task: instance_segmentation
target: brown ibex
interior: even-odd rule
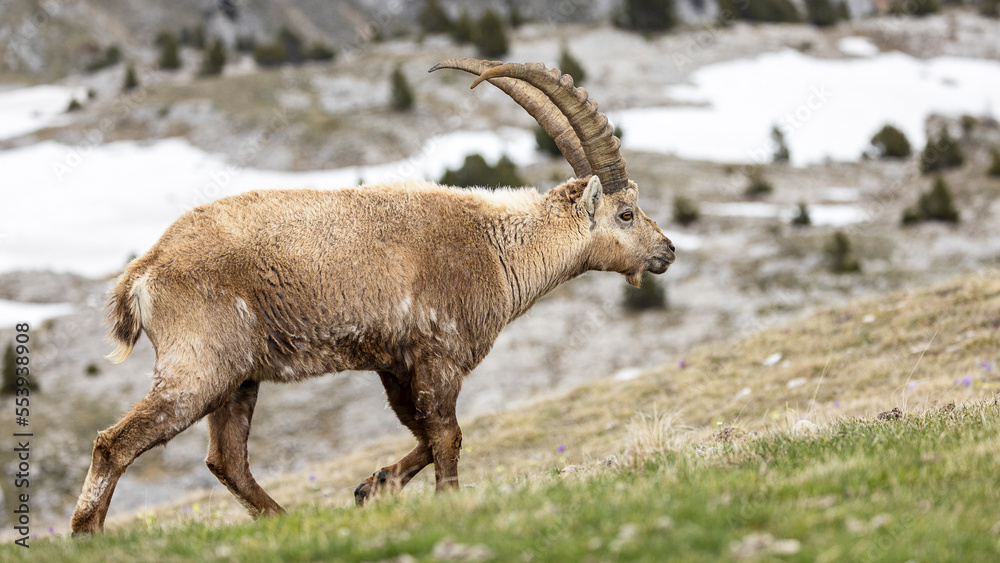
[[[466,190],[415,181],[331,190],[256,191],[225,198],[184,213],[146,254],[130,263],[110,294],[111,335],[119,344],[110,359],[124,361],[144,330],[156,352],[153,389],[130,412],[95,439],[92,462],[72,519],[73,533],[100,532],[118,479],[139,454],[164,443],[202,417],[208,416],[208,467],[254,517],[283,510],[258,484],[249,471],[247,440],[261,382],[288,382],[344,370],[376,370],[397,418],[414,434],[418,444],[408,455],[364,480],[354,493],[359,504],[382,490],[399,490],[425,466],[434,463],[437,490],[456,488],[462,435],[456,417],[456,401],[464,379],[487,354],[503,328],[556,286],[589,270],[618,271],[636,286],[644,272],[663,273],[674,260],[674,245],[637,206],[637,185],[628,179],[619,143],[605,117],[572,78],[538,64],[507,64],[454,58],[432,67],[467,70],[500,88],[526,109],[555,140],[577,176],[542,195],[534,190]]]

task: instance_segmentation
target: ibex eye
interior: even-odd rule
[[[633,217],[633,213],[630,211],[626,211],[620,214],[620,218],[624,221],[631,221]]]

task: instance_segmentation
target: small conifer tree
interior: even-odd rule
[[[473,154],[466,157],[461,168],[454,170],[448,169],[440,180],[440,184],[464,187],[486,187],[490,188],[505,187],[521,187],[526,185],[519,175],[515,164],[505,156],[501,157],[495,166],[490,166],[481,154]]]
[[[454,23],[451,29],[451,34],[452,38],[456,43],[461,44],[471,43],[473,40],[474,33],[472,20],[467,10],[463,10],[460,16]]]
[[[851,243],[846,234],[841,231],[836,231],[827,245],[825,249],[831,271],[838,274],[860,272],[860,264],[854,255]]]
[[[788,162],[790,158],[790,154],[783,134],[779,127],[775,126],[772,128],[771,137],[774,146],[773,161],[775,162]]]
[[[200,72],[200,76],[216,76],[222,73],[226,60],[225,50],[222,41],[218,39],[214,39],[208,49],[204,51]]]
[[[892,125],[886,124],[871,138],[872,156],[879,158],[905,158],[909,157],[912,151],[911,146],[904,133]]]
[[[123,84],[123,91],[127,92],[133,90],[140,85],[136,74],[133,65],[130,63],[126,66]]]
[[[447,13],[437,0],[428,0],[421,9],[418,16],[418,21],[423,31],[428,34],[436,34],[447,33],[451,31],[453,24]]]
[[[995,177],[1000,177],[1000,147],[994,147],[991,152],[992,159],[991,164],[987,172],[988,176]]]
[[[673,0],[625,0],[623,10],[619,22],[623,27],[644,32],[655,32],[668,30],[676,26],[679,20],[675,12]]]
[[[667,307],[667,300],[666,291],[664,287],[657,279],[654,275],[648,272],[644,272],[641,278],[640,287],[636,288],[629,285],[626,285],[623,291],[623,306],[628,309],[635,311],[649,310],[654,309],[663,309]]]
[[[807,206],[804,202],[799,202],[796,216],[792,220],[792,225],[797,226],[807,226],[811,225],[811,218],[809,214]]]
[[[563,44],[561,51],[559,62],[559,68],[562,73],[571,75],[574,80],[574,84],[578,86],[582,85],[586,77],[586,73],[579,61],[569,52],[567,46]]]
[[[157,42],[160,48],[160,53],[158,61],[159,68],[165,70],[175,70],[181,68],[181,61],[179,55],[179,48],[177,39],[171,32],[162,32],[158,38]]]
[[[492,9],[487,9],[477,23],[474,35],[474,42],[479,52],[483,57],[492,58],[497,58],[506,54],[509,48],[509,44],[503,21]]]
[[[773,187],[770,183],[764,176],[762,168],[757,166],[748,169],[746,173],[749,183],[744,193],[749,197],[757,197],[769,194],[773,192]]]
[[[673,206],[673,218],[676,223],[686,226],[695,222],[700,218],[700,210],[695,202],[681,195],[677,195],[674,199]]]
[[[927,143],[920,156],[920,169],[922,173],[929,173],[962,166],[964,162],[964,156],[957,141],[951,137],[946,128],[942,128],[937,139],[928,138]]]
[[[391,84],[391,106],[393,110],[403,112],[412,109],[414,102],[414,97],[409,84],[399,65],[394,68],[390,78]]]

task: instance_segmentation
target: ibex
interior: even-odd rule
[[[261,382],[288,382],[344,370],[377,371],[392,409],[417,440],[416,447],[396,463],[382,468],[357,486],[354,499],[361,504],[383,492],[396,492],[427,465],[434,463],[437,491],[457,488],[461,435],[455,404],[464,379],[485,357],[503,328],[558,285],[589,270],[619,272],[637,287],[644,272],[664,273],[675,258],[673,244],[637,205],[637,185],[629,179],[612,126],[583,89],[574,87],[572,78],[540,64],[507,64],[469,59],[448,59],[429,69],[455,68],[479,75],[472,86],[488,80],[524,107],[554,139],[577,176],[541,195],[535,190],[456,189],[423,182],[404,182],[329,190],[255,191],[218,200],[184,213],[146,254],[130,262],[110,293],[109,318],[117,348],[108,358],[118,363],[126,358],[144,330],[156,352],[152,390],[117,423],[96,436],[90,468],[71,522],[74,534],[101,532],[117,480],[138,455],[167,441],[203,417],[208,416],[208,467],[255,518],[283,510],[259,485],[249,471],[247,440]]]

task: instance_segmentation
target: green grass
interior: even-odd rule
[[[808,437],[777,433],[662,451],[621,468],[591,467],[572,475],[548,471],[527,479],[500,481],[446,496],[416,495],[387,501],[367,509],[303,507],[285,516],[225,528],[190,523],[163,529],[155,524],[86,539],[36,540],[29,551],[5,545],[0,551],[5,561],[243,561],[381,560],[409,553],[420,561],[441,559],[451,541],[475,561],[477,553],[489,560],[584,560],[709,561],[749,559],[807,561],[993,561],[1000,556],[1000,490],[996,486],[996,470],[1000,456],[1000,408],[993,399],[954,409],[907,415],[893,422],[873,419],[841,420]]]
[[[730,342],[712,342],[687,351],[684,362],[651,370],[630,381],[602,380],[507,411],[463,421],[462,484],[476,484],[450,496],[431,495],[433,472],[429,467],[397,498],[366,509],[353,508],[351,492],[360,479],[413,447],[410,438],[390,437],[314,467],[263,484],[290,514],[253,523],[225,490],[194,492],[179,505],[155,507],[148,513],[110,519],[106,536],[76,540],[50,536],[33,540],[30,551],[8,544],[0,547],[0,560],[75,561],[385,560],[407,553],[421,560],[447,559],[448,541],[466,546],[463,561],[487,554],[491,560],[640,560],[965,561],[997,561],[1000,547],[1000,494],[996,485],[1000,454],[997,331],[1000,327],[1000,272],[988,270],[935,286],[902,291],[828,310]],[[820,425],[816,435],[798,435],[794,429],[801,418]],[[901,420],[879,421],[875,414],[897,407],[906,415]],[[779,363],[765,366],[764,357],[782,353]],[[614,454],[621,462],[606,467],[602,461]]]

